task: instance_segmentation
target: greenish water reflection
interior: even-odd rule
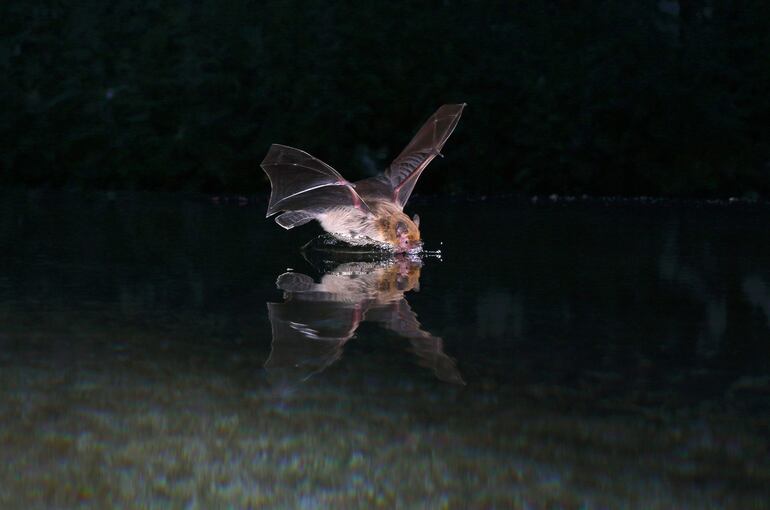
[[[442,258],[322,265],[308,263],[298,248],[319,231],[311,228],[285,232],[263,218],[264,204],[216,205],[201,197],[4,193],[0,202],[0,486],[0,507],[216,506],[365,507],[422,506],[542,508],[765,508],[770,484],[770,334],[770,242],[764,234],[770,213],[766,206],[745,204],[486,201],[417,201],[427,249],[442,249]]]

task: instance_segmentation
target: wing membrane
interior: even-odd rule
[[[261,165],[271,182],[271,194],[267,212],[268,217],[280,211],[294,211],[319,212],[331,207],[345,205],[358,208],[369,212],[369,208],[355,190],[353,185],[345,179],[334,169],[306,152],[288,146],[273,144]]]
[[[391,199],[402,208],[406,204],[421,173],[440,151],[458,123],[465,104],[459,104],[443,105],[429,118],[398,157],[394,160],[384,174],[390,183],[393,193]]]

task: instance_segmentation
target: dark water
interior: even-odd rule
[[[298,248],[321,231],[312,226],[286,232],[264,218],[264,203],[213,202],[201,197],[5,192],[0,205],[0,506],[5,508],[93,506],[363,508],[770,508],[770,207],[759,204],[654,203],[599,201],[415,201],[411,210],[420,213],[427,248],[442,255],[381,261],[357,255],[302,254]]]

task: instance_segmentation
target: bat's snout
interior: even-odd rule
[[[406,236],[399,236],[397,244],[395,247],[395,251],[398,253],[413,253],[418,252],[422,250],[422,240],[411,240]]]

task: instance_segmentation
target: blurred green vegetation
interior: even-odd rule
[[[418,191],[696,195],[764,195],[770,192],[770,3],[757,0],[682,0],[467,2],[244,1],[35,1],[5,0],[0,27],[0,184],[51,187],[188,190],[250,192],[268,187],[259,165],[271,142],[299,146],[331,164],[352,180],[385,167],[439,104],[464,101],[469,104],[459,128],[445,149],[447,157],[424,175]]]

